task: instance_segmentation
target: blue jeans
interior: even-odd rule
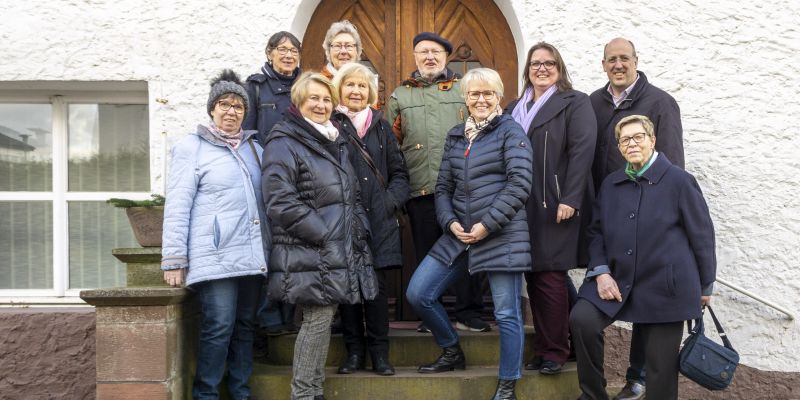
[[[222,379],[226,363],[229,371],[227,382],[231,399],[245,399],[251,394],[247,383],[252,371],[253,363],[253,333],[262,277],[258,276],[246,276],[206,281],[195,285],[201,308],[202,317],[198,349],[197,367],[192,391],[194,399],[218,399],[217,387]]]
[[[417,268],[410,280],[406,294],[408,301],[430,330],[439,347],[448,347],[457,344],[459,340],[457,332],[453,327],[444,308],[438,299],[441,295],[467,266],[467,253],[461,253],[450,267],[430,256],[426,256]],[[521,297],[522,273],[508,272],[486,272],[490,286],[494,305],[494,312],[500,333],[500,356],[499,379],[514,380],[521,378],[521,369],[523,353],[524,331],[520,295]]]

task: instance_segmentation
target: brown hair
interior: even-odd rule
[[[559,78],[556,84],[560,91],[564,91],[572,89],[572,83],[566,66],[558,50],[551,44],[544,42],[539,42],[531,47],[528,52],[524,70],[522,76],[524,84],[524,90],[532,86],[529,76],[531,58],[534,52],[539,49],[545,49],[551,52],[555,60],[557,69],[559,73]]]

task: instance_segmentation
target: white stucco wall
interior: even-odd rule
[[[700,180],[717,226],[718,276],[777,302],[799,315],[800,281],[795,270],[800,242],[800,166],[796,154],[800,144],[797,128],[800,112],[800,30],[800,2],[789,0],[753,3],[726,1],[596,1],[544,2],[528,0],[497,0],[513,31],[521,59],[532,44],[544,39],[559,48],[568,65],[576,89],[590,92],[607,82],[600,65],[603,44],[615,36],[625,36],[636,43],[640,69],[646,72],[652,83],[673,94],[682,108],[687,167]],[[318,0],[167,1],[0,1],[3,22],[0,26],[0,81],[40,80],[147,80],[149,88],[153,191],[162,190],[162,132],[167,132],[168,143],[173,143],[203,119],[209,78],[223,67],[232,67],[244,77],[261,66],[266,38],[276,30],[290,30],[300,36]],[[718,284],[714,304],[745,364],[764,369],[800,372],[800,328],[781,314]],[[155,101],[159,97],[167,100],[166,105]]]

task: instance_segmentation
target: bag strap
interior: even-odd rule
[[[363,159],[364,159],[379,181],[380,184],[384,190],[387,188],[386,182],[384,178],[378,169],[371,156],[363,148],[359,142],[356,138],[349,134],[348,133],[348,137],[353,146],[357,148],[361,154]]]
[[[250,147],[252,152],[253,152],[255,158],[258,162],[260,168],[262,163],[260,158],[258,155],[257,151],[253,142],[252,138],[249,138],[248,141]]]
[[[722,327],[713,310],[711,306],[706,306],[711,314],[712,318],[719,335],[723,341],[725,347],[735,351],[733,348],[731,343]]]

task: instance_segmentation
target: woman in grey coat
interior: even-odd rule
[[[252,370],[253,333],[259,290],[265,273],[270,239],[264,211],[260,179],[260,146],[252,144],[255,131],[242,131],[241,124],[249,110],[247,93],[235,73],[227,69],[213,81],[207,103],[207,111],[211,119],[198,125],[196,133],[188,135],[173,147],[166,195],[161,266],[165,281],[172,286],[191,286],[196,292],[202,308],[196,372],[193,385],[193,399],[218,399],[218,386],[228,365],[227,386],[232,399],[245,399],[251,394],[247,383]]]

